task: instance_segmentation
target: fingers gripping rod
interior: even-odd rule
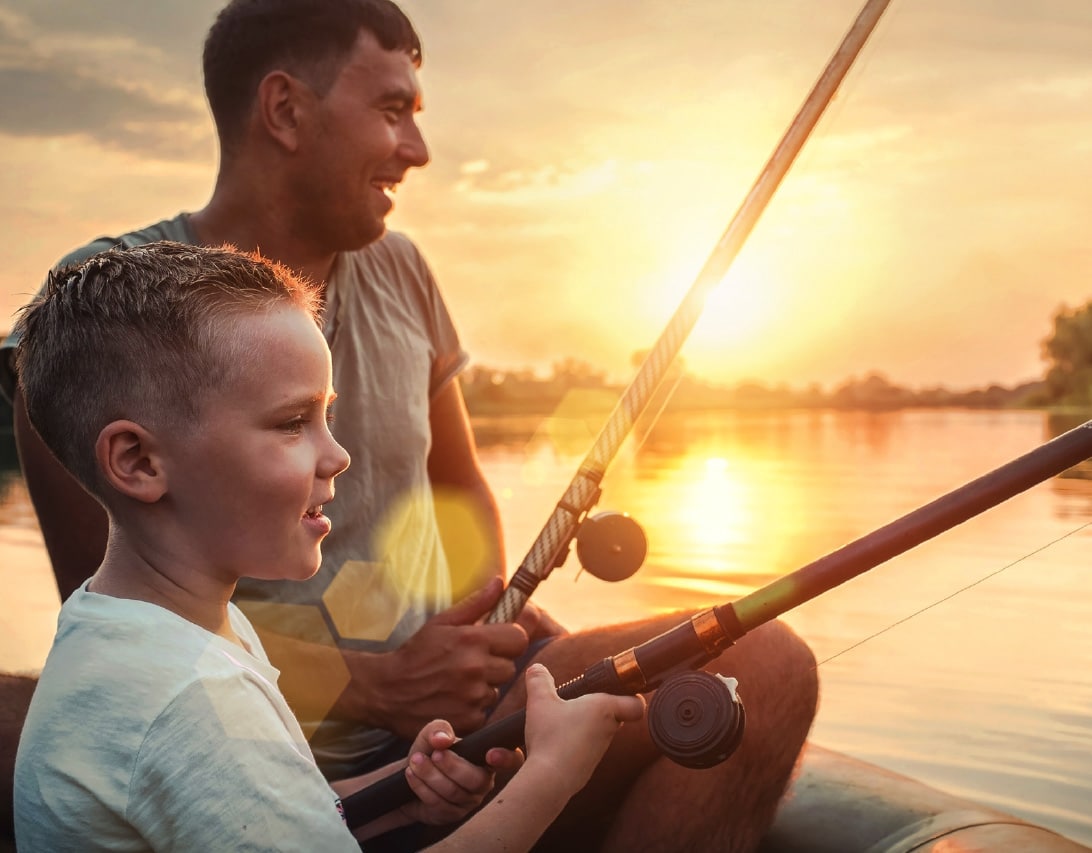
[[[782,180],[891,0],[868,0],[825,68],[682,301],[613,410],[585,459],[486,622],[514,622],[538,584],[563,562],[581,521],[599,499],[601,478],[654,393],[700,315],[709,292],[722,280]]]

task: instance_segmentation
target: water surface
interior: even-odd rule
[[[789,613],[785,618],[812,646],[821,662],[822,706],[812,735],[815,741],[1053,828],[1092,846],[1092,577],[1088,559],[1092,518],[1092,480],[1072,475],[1051,480]],[[651,613],[714,605],[734,599],[845,544],[1034,447],[1067,426],[1036,412],[929,411],[880,413],[800,412],[669,415],[625,445],[611,468],[597,509],[627,511],[644,525],[651,547],[643,569],[628,581],[610,585],[576,569],[574,557],[539,588],[534,598],[572,629],[632,619]],[[597,415],[584,422],[505,418],[476,422],[483,463],[501,504],[511,567],[519,563],[575,472],[603,419]],[[0,477],[0,581],[9,592],[0,614],[0,670],[40,667],[49,645],[58,604],[40,535],[21,480],[10,471]]]

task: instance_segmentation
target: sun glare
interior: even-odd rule
[[[760,339],[775,318],[779,294],[769,274],[755,263],[748,263],[746,259],[736,261],[719,285],[709,293],[701,319],[694,330],[695,343],[714,346],[751,344]]]
[[[702,375],[714,375],[719,371],[708,369],[723,362],[725,356],[744,350],[751,358],[765,350],[764,343],[777,321],[783,293],[774,274],[761,262],[748,254],[736,260],[720,283],[709,292],[702,311],[686,342],[684,353],[687,362]],[[694,279],[684,280],[680,276],[670,288],[677,307],[692,286]]]

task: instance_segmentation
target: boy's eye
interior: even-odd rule
[[[301,433],[307,421],[301,417],[297,417],[281,425],[282,430],[291,434],[296,434]]]

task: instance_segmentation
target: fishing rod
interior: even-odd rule
[[[788,128],[684,298],[611,413],[572,480],[486,621],[492,623],[515,621],[533,591],[554,569],[564,563],[574,538],[601,496],[600,481],[640,414],[645,409],[701,313],[708,294],[722,280],[776,190],[891,0],[867,0]],[[637,570],[644,555],[643,534],[616,516],[605,535],[616,533],[630,543],[637,538],[637,559],[607,575],[601,575],[591,564],[585,567],[606,580],[620,580]],[[591,547],[614,554],[630,553],[630,549],[613,541],[604,547]]]
[[[742,738],[743,712],[732,685],[729,708],[703,714],[695,710],[701,699],[712,696],[707,683],[696,683],[687,677],[720,678],[705,672],[690,672],[709,662],[750,631],[906,551],[974,517],[1085,460],[1092,456],[1092,419],[984,475],[916,509],[829,554],[732,602],[701,611],[655,638],[594,664],[557,689],[561,698],[569,699],[595,692],[630,695],[658,689],[648,709],[649,731],[660,750],[686,767],[703,767],[727,757]],[[397,773],[343,799],[349,827],[357,826],[412,800],[414,796],[403,774]],[[515,748],[523,744],[524,710],[486,726],[454,744],[453,751],[474,763],[483,764],[486,753],[493,747]],[[683,680],[658,710],[657,703],[674,679]],[[668,715],[668,720],[657,719],[659,709]]]

